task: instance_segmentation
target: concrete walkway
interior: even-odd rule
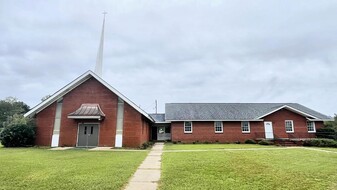
[[[155,143],[155,144],[146,158],[138,168],[137,170],[132,177],[129,182],[125,189],[126,190],[156,190],[158,186],[158,183],[160,179],[161,171],[161,158],[163,150],[164,144],[165,143]]]

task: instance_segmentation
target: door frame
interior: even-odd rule
[[[273,122],[271,121],[264,121],[264,129],[265,139],[274,139],[274,135]],[[267,138],[266,131],[266,123],[270,123],[271,125],[272,134],[272,138]]]
[[[78,127],[77,132],[76,147],[96,147],[94,146],[78,146],[79,130],[80,125],[87,125],[94,124],[98,126],[98,137],[97,139],[98,143],[97,143],[99,146],[100,130],[100,123],[92,122],[89,122],[85,123],[78,123],[77,129]]]

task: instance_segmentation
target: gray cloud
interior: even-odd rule
[[[159,101],[159,110],[164,111],[164,102],[297,102],[329,115],[336,113],[337,78],[335,74],[337,67],[337,28],[335,22],[337,18],[337,3],[333,1],[318,2],[314,1],[195,1],[88,1],[0,1],[0,87],[0,98],[15,96],[33,106],[38,103],[43,96],[53,93],[86,71],[94,68],[102,21],[101,11],[108,11],[106,22],[103,73],[104,79],[148,112],[153,112],[155,98]]]

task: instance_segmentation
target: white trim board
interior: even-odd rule
[[[202,121],[207,122],[221,121],[224,122],[234,122],[249,121],[253,121],[251,122],[258,121],[265,121],[262,119],[246,120],[225,120],[213,119],[215,120],[209,119],[211,120],[165,120],[170,123],[173,122],[179,122],[190,121],[197,122],[195,121],[200,122],[204,122]]]
[[[299,114],[305,116],[314,118],[318,120],[320,119],[316,117],[301,111],[296,109],[292,107],[287,105],[284,105],[276,109],[261,116],[260,116],[257,118],[255,119],[260,119],[275,112],[285,108],[285,109],[289,109],[288,110]]]

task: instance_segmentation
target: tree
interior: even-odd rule
[[[337,131],[337,114],[335,114],[334,119],[334,121],[328,121],[324,122],[324,127],[336,129]]]
[[[22,115],[30,110],[29,106],[23,102],[17,100],[17,98],[12,97],[8,97],[4,100],[0,100],[0,128],[3,128],[6,122],[8,123],[15,114]]]
[[[317,137],[320,138],[324,138],[333,139],[337,140],[337,116],[335,113],[334,120],[335,121],[328,121],[324,122],[324,127],[317,129],[316,134]]]
[[[15,147],[32,146],[34,145],[35,137],[35,131],[36,127],[33,119],[23,117],[23,115],[20,115],[16,114],[11,117],[11,119],[8,123],[6,122],[4,127],[0,132],[0,143],[6,147]]]

